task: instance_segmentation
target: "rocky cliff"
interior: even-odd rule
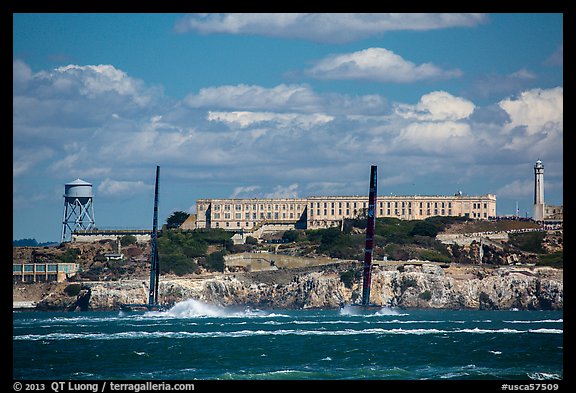
[[[494,309],[563,309],[563,284],[562,269],[539,267],[512,267],[452,266],[429,263],[409,263],[373,267],[371,302],[383,306],[407,308]],[[343,271],[359,271],[359,265],[326,266],[315,269],[296,269],[290,272],[281,270],[255,273],[228,273],[199,278],[162,277],[159,286],[159,298],[162,303],[173,304],[190,298],[222,306],[243,305],[262,308],[334,308],[359,301],[361,290],[361,281],[358,273],[351,281],[343,282]],[[122,303],[146,303],[148,294],[146,280],[123,280],[119,281],[85,283],[91,290],[89,309],[118,309]],[[70,308],[77,299],[65,296],[64,291],[56,291],[45,297],[38,304],[39,309],[57,309]]]

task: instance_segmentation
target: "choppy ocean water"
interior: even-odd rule
[[[369,311],[351,307],[338,310],[262,310],[246,308],[222,308],[189,299],[164,312],[13,312],[13,378],[25,380],[216,380],[265,380],[270,379],[337,380],[375,379],[382,380],[442,380],[465,379],[517,380],[563,380],[563,313],[559,311],[520,311],[416,310],[382,309]]]

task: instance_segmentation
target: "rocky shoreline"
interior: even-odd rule
[[[462,309],[474,309],[563,310],[563,270],[549,267],[521,266],[496,266],[442,264],[416,261],[416,262],[390,263],[374,266],[372,277],[371,302],[381,306],[405,308]],[[282,269],[269,271],[216,274],[194,277],[160,276],[159,297],[161,303],[170,305],[189,299],[193,299],[221,306],[247,306],[261,308],[307,309],[324,308],[337,308],[344,304],[358,303],[361,291],[360,262],[342,262],[321,266],[297,269]],[[13,305],[22,302],[35,305],[35,310],[78,310],[81,303],[89,310],[119,310],[122,304],[147,303],[148,291],[148,281],[146,277],[138,279],[126,279],[115,281],[98,281],[77,283],[83,288],[79,293],[72,295],[64,289],[71,283],[62,283],[40,292],[35,299],[19,297],[18,294],[26,291],[13,290]],[[352,274],[349,280],[345,279],[346,274]]]

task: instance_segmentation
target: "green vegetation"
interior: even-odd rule
[[[169,230],[163,230],[157,239],[161,273],[173,273],[179,275],[194,273],[200,264],[209,270],[218,271],[223,271],[224,261],[223,257],[227,248],[231,247],[231,238],[233,233],[227,232],[221,229],[214,229],[212,230],[197,230],[191,231]],[[222,250],[215,252],[209,252],[209,246],[214,246],[211,248],[219,248]]]
[[[385,256],[395,260],[420,259],[441,262],[451,262],[451,256],[446,246],[435,239],[436,234],[452,223],[465,220],[461,217],[432,217],[425,220],[413,220],[409,221],[392,218],[377,218],[376,222],[374,242],[374,257],[379,259]],[[283,239],[288,242],[296,242],[302,244],[308,243],[316,246],[317,252],[334,258],[358,260],[362,260],[364,253],[365,235],[361,233],[355,233],[354,228],[366,229],[366,219],[360,216],[358,218],[345,220],[342,230],[336,227],[313,230],[292,230],[284,232]]]
[[[510,234],[509,237],[509,242],[523,251],[537,253],[541,254],[547,252],[543,249],[542,244],[545,236],[545,232],[533,232]]]
[[[429,290],[425,290],[425,291],[419,294],[418,297],[423,300],[428,301],[430,300],[432,296],[430,291]]]
[[[137,243],[137,238],[133,235],[125,235],[121,237],[120,242],[121,246],[127,246],[132,245]]]
[[[357,275],[359,275],[360,271],[356,271],[353,269],[349,269],[349,270],[341,272],[340,274],[340,278],[343,283],[345,287],[351,289],[352,287],[353,282]]]
[[[72,263],[76,262],[76,259],[81,252],[79,249],[73,248],[69,248],[61,255],[57,257],[63,262],[66,263]]]
[[[306,231],[306,237],[308,241],[318,245],[318,252],[329,256],[333,258],[362,260],[363,256],[363,249],[365,236],[361,234],[346,234],[340,231],[340,228],[334,227],[333,228],[313,230]]]
[[[559,251],[548,254],[540,255],[539,254],[537,264],[540,265],[545,266],[549,266],[558,268],[562,268],[563,266],[563,251]]]
[[[205,260],[205,266],[210,270],[214,271],[223,272],[224,270],[225,264],[224,255],[227,253],[224,251],[219,251],[208,255]]]
[[[81,284],[76,283],[74,284],[70,284],[63,289],[64,293],[68,296],[77,296],[80,292],[81,288]]]

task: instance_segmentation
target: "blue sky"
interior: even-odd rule
[[[155,166],[160,165],[160,222],[176,211],[194,212],[196,198],[259,197],[294,197],[366,194],[370,164],[379,165],[379,194],[410,195],[497,194],[497,214],[514,214],[517,202],[522,216],[532,214],[533,164],[540,158],[545,166],[545,199],[548,204],[563,204],[563,15],[550,13],[459,14],[13,14],[13,239],[35,238],[39,241],[59,240],[62,227],[64,184],[79,178],[93,184],[96,225],[101,228],[151,228]]]

